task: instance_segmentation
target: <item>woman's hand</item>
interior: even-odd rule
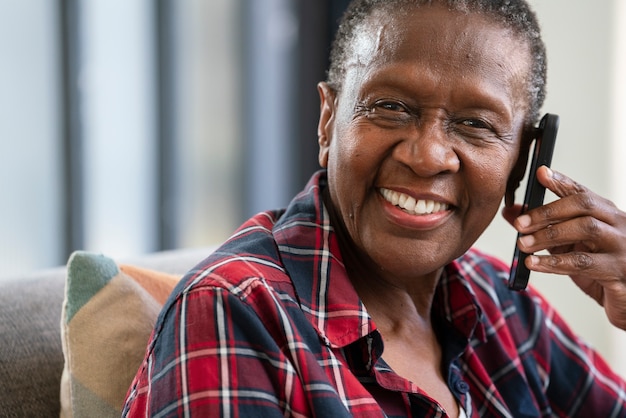
[[[620,210],[611,202],[601,197],[564,175],[553,171],[544,166],[538,169],[537,178],[541,184],[561,198],[517,217],[521,209],[519,205],[505,208],[502,215],[523,235],[518,243],[522,251],[532,253],[547,249],[551,255],[533,255],[526,258],[526,266],[533,271],[569,275],[577,286],[603,306],[611,323],[620,328],[626,330],[626,213]]]

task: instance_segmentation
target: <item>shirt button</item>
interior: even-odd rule
[[[469,384],[462,380],[458,380],[455,384],[455,389],[460,393],[467,393],[469,390],[470,389]]]

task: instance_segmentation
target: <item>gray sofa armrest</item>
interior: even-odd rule
[[[60,268],[39,274],[0,283],[0,410],[8,416],[24,417],[37,416],[58,416],[60,408],[59,393],[59,384],[63,367],[63,355],[61,350],[60,321],[64,289],[64,269]]]
[[[66,270],[64,266],[24,276],[0,281],[0,415],[15,417],[49,417],[60,416],[60,383],[64,362],[62,351],[60,331],[61,312],[64,296]],[[211,253],[214,248],[202,248],[160,252],[144,256],[119,260],[118,263],[131,264],[168,273],[183,274]]]

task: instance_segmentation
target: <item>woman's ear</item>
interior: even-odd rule
[[[530,146],[537,134],[537,129],[532,126],[524,129],[520,143],[520,148],[517,160],[507,182],[505,197],[505,206],[509,207],[515,204],[515,193],[524,177],[528,162]]]
[[[326,168],[328,164],[329,151],[333,133],[333,125],[335,113],[335,100],[336,96],[334,90],[325,82],[320,82],[318,85],[318,90],[320,97],[320,116],[318,125],[319,163],[322,167]]]

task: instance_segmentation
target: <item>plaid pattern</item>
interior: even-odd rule
[[[383,361],[383,341],[345,273],[338,246],[320,195],[325,185],[324,171],[317,173],[304,190],[285,211],[263,212],[245,223],[225,245],[189,273],[173,293],[159,318],[144,362],[130,388],[124,416],[311,417],[440,417],[446,414],[427,394],[389,369]],[[545,416],[626,417],[625,385],[594,352],[577,339],[550,306],[532,289],[524,293],[510,292],[505,285],[509,267],[474,250],[446,267],[436,294],[433,314],[443,350],[443,365],[450,388],[469,416],[532,417]]]

